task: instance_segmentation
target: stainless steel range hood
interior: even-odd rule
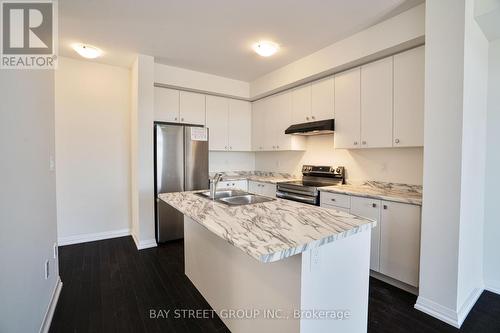
[[[305,135],[309,136],[314,135],[334,134],[334,123],[335,123],[334,119],[329,119],[327,120],[317,121],[305,123],[296,124],[292,125],[285,130],[285,134]]]

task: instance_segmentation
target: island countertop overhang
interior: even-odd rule
[[[267,263],[281,260],[308,250],[364,231],[375,226],[375,221],[338,211],[281,199],[263,203],[232,207],[219,202],[200,197],[193,192],[179,192],[159,194],[158,198],[203,226],[210,231],[260,262]]]

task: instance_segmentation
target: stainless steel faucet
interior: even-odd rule
[[[222,173],[216,173],[212,179],[210,179],[210,197],[211,199],[215,199],[215,196],[217,188],[218,183],[221,179],[223,175]]]

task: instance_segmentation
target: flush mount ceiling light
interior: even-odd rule
[[[94,59],[102,55],[102,50],[96,47],[91,45],[78,43],[79,44],[73,44],[72,46],[75,51],[80,55],[85,58],[92,59]]]
[[[268,57],[274,54],[278,51],[279,47],[280,46],[276,43],[269,41],[260,41],[256,43],[253,46],[254,51],[261,56],[266,57]]]

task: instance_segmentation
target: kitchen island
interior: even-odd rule
[[[248,332],[366,332],[367,324],[370,244],[371,229],[374,225],[373,221],[341,212],[279,199],[263,203],[232,207],[200,196],[193,192],[159,194],[160,199],[184,214],[185,273],[233,333]]]

